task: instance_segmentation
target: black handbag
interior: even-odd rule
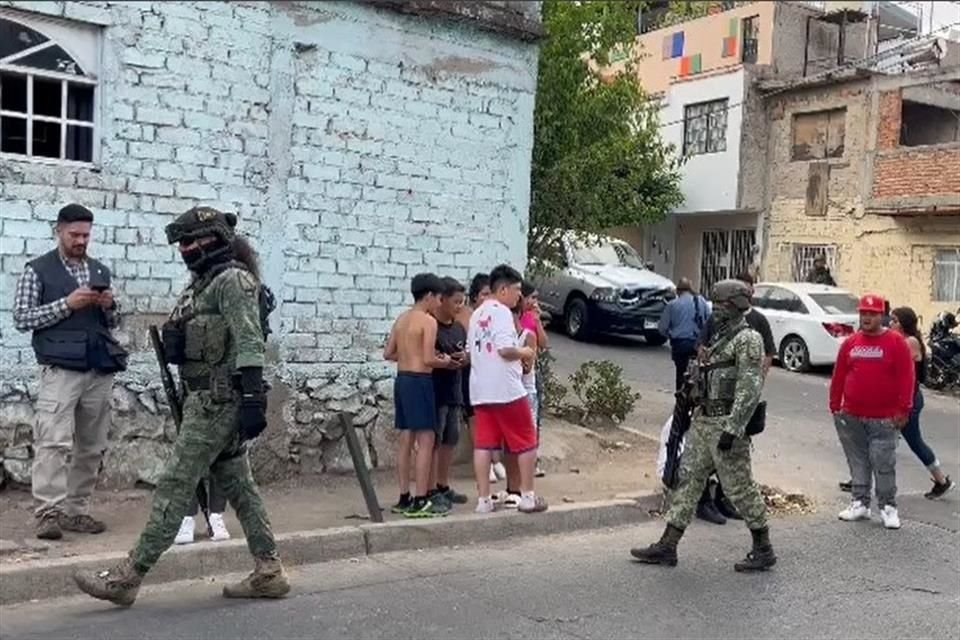
[[[754,436],[763,432],[765,428],[766,418],[766,401],[760,401],[757,405],[745,429],[745,436]]]

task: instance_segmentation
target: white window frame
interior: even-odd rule
[[[0,71],[25,76],[27,96],[25,113],[0,109],[0,117],[7,116],[26,120],[26,154],[0,152],[0,159],[63,166],[90,167],[100,165],[101,139],[101,89],[99,81],[99,72],[102,65],[102,38],[97,35],[94,54],[96,69],[84,69],[87,75],[83,76],[17,65],[16,60],[48,47],[59,46],[75,58],[72,43],[62,38],[54,38],[44,30],[45,24],[55,23],[66,29],[79,29],[79,24],[45,18],[36,18],[9,11],[0,10],[0,18],[21,24],[46,36],[48,41],[5,58],[0,63]],[[61,88],[61,112],[59,117],[34,114],[34,78],[59,81]],[[33,155],[33,121],[60,123],[60,147],[59,158]],[[68,103],[68,88],[70,83],[93,87],[92,121],[75,120],[67,117]],[[67,125],[78,126],[91,129],[92,145],[90,161],[66,159]]]
[[[960,247],[936,247],[934,250],[933,262],[932,285],[932,297],[935,302],[955,302],[960,301]],[[941,298],[939,294],[941,287],[938,281],[938,275],[942,270],[947,271],[952,267],[953,273],[952,279],[953,285],[953,290],[952,297],[945,298]]]

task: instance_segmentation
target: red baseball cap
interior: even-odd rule
[[[883,314],[885,310],[885,299],[881,296],[873,294],[866,294],[860,298],[858,306],[858,311],[863,312]]]

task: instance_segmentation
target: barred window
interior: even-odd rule
[[[96,110],[99,34],[96,28],[40,18],[27,17],[4,11],[0,15],[0,156],[89,163],[94,161],[97,126]]]
[[[684,130],[683,153],[688,156],[710,153],[722,152],[726,150],[726,142],[728,99],[723,99],[688,105],[684,106]]]
[[[960,248],[952,248],[937,251],[934,259],[933,290],[935,301],[950,302],[960,301]]]

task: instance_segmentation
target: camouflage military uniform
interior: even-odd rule
[[[742,319],[728,331],[735,334],[731,340],[718,335],[708,347],[708,354],[704,364],[706,370],[717,363],[734,362],[735,366],[718,368],[706,374],[706,391],[703,405],[694,416],[681,463],[680,484],[672,499],[666,521],[684,530],[691,521],[707,478],[715,467],[726,494],[737,509],[750,529],[759,529],[766,526],[766,508],[751,475],[750,440],[744,436],[744,430],[759,401],[762,384],[763,344],[759,333],[746,327],[746,321]],[[717,447],[721,434],[726,431],[736,437],[730,451],[720,451]],[[727,415],[710,416],[712,406],[723,411],[731,400],[732,408]]]
[[[186,323],[186,362],[180,369],[187,391],[183,411],[183,424],[173,452],[158,482],[150,518],[131,556],[140,571],[147,572],[172,543],[183,517],[190,510],[196,485],[206,474],[208,469],[234,508],[244,531],[251,554],[255,557],[275,557],[276,548],[266,513],[252,477],[247,456],[240,448],[237,426],[237,394],[233,387],[233,372],[240,367],[263,367],[264,345],[257,300],[259,284],[250,273],[232,267],[220,273],[195,296],[194,287],[187,288],[170,318],[176,323],[186,314],[193,315]],[[190,391],[190,381],[209,381],[210,389]]]
[[[167,326],[176,327],[182,342],[178,357],[184,394],[181,430],[155,490],[149,520],[127,561],[112,570],[97,572],[79,572],[75,577],[79,587],[92,596],[123,605],[133,604],[142,578],[172,544],[182,519],[191,509],[197,483],[210,472],[236,512],[257,565],[256,571],[239,585],[223,589],[227,597],[280,597],[289,590],[266,511],[253,479],[240,428],[245,394],[238,390],[237,375],[249,371],[261,380],[265,346],[258,300],[260,286],[253,274],[228,259],[234,219],[209,208],[186,212],[174,225],[182,223],[193,235],[173,234],[168,226],[171,242],[187,242],[214,234],[220,243],[204,245],[207,257],[216,256],[216,261],[197,260],[191,267],[195,279],[180,297],[165,329],[164,342],[167,349]],[[265,404],[260,410],[265,427]],[[199,223],[213,221],[215,227]]]
[[[759,333],[747,327],[744,314],[750,303],[750,290],[740,281],[726,280],[717,283],[711,293],[717,329],[708,347],[702,374],[705,379],[700,400],[686,442],[681,463],[680,482],[665,518],[667,526],[661,541],[649,547],[630,551],[634,557],[645,563],[673,565],[677,563],[676,546],[693,516],[707,477],[715,468],[727,495],[750,529],[754,542],[753,549],[744,561],[734,566],[739,571],[762,570],[774,565],[775,559],[768,535],[766,507],[751,474],[750,440],[744,432],[759,403],[763,381],[763,344]]]

